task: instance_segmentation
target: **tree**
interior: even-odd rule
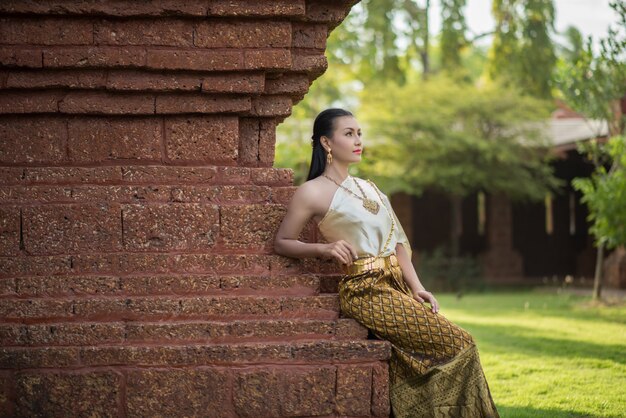
[[[520,94],[518,90],[495,83],[479,87],[466,83],[459,83],[447,76],[437,75],[426,81],[401,86],[390,84],[365,92],[360,116],[368,122],[366,133],[368,138],[375,137],[374,143],[365,142],[364,161],[358,166],[359,173],[376,179],[387,192],[403,191],[418,196],[425,188],[438,189],[449,196],[453,212],[451,227],[451,255],[458,256],[459,226],[462,198],[474,192],[482,191],[491,193],[502,192],[515,199],[543,199],[546,193],[560,185],[547,162],[549,147],[542,122],[550,115],[544,101]]]
[[[588,39],[584,49],[577,54],[571,62],[566,62],[561,66],[557,82],[566,101],[572,108],[589,118],[604,121],[609,129],[609,135],[613,137],[606,145],[593,141],[579,146],[579,152],[586,154],[594,164],[595,170],[591,178],[587,179],[582,178],[574,179],[573,186],[583,193],[582,201],[586,203],[589,210],[590,230],[594,235],[597,251],[593,298],[598,300],[601,296],[602,282],[602,267],[604,259],[604,249],[626,244],[624,229],[626,214],[625,169],[624,154],[626,150],[624,145],[625,125],[620,102],[626,98],[626,3],[622,0],[611,1],[611,7],[618,13],[619,23],[617,28],[610,27],[608,37],[600,41],[600,55],[594,54],[591,37]]]
[[[556,61],[556,57],[553,43],[549,34],[554,31],[555,8],[552,0],[494,0],[492,9],[496,23],[496,27],[488,69],[488,73],[493,79],[501,78],[522,88],[524,92],[540,98],[551,99],[551,83]]]
[[[466,4],[466,0],[441,0],[442,16],[442,26],[440,38],[442,68],[449,70],[458,69],[461,65],[461,51],[468,43],[466,36],[467,27],[463,11]]]

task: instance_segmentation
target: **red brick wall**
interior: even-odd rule
[[[352,320],[340,318],[337,296],[332,293],[332,279],[315,260],[295,261],[272,254],[272,239],[293,190],[292,171],[272,168],[276,127],[326,67],[325,37],[346,15],[354,1],[255,0],[152,0],[16,1],[0,1],[0,341],[0,416],[41,416],[263,416],[338,415],[387,416],[387,343],[365,340],[366,332]],[[310,227],[302,238],[312,237]]]

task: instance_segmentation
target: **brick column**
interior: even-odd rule
[[[0,416],[213,416],[218,417],[388,415],[387,374],[388,343],[366,340],[366,331],[351,320],[339,318],[337,295],[323,292],[321,269],[314,261],[298,262],[272,254],[272,240],[293,191],[292,171],[272,168],[276,127],[326,67],[325,44],[329,30],[341,22],[355,1],[253,0],[152,0],[16,1],[0,1],[0,207],[0,359]]]
[[[510,200],[506,196],[497,194],[488,196],[487,219],[486,231],[487,235],[487,244],[488,250],[480,256],[483,265],[485,277],[489,281],[500,283],[511,281],[519,281],[523,274],[522,256],[513,248],[512,225],[512,209]]]

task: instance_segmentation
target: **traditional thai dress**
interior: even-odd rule
[[[365,209],[362,202],[341,187],[335,192],[328,211],[318,224],[321,233],[330,243],[342,239],[350,243],[356,250],[359,257],[352,266],[347,266],[339,284],[340,305],[343,314],[353,318],[366,327],[378,338],[389,341],[393,347],[390,362],[390,400],[394,418],[417,417],[499,417],[484,376],[475,342],[470,334],[438,313],[433,313],[427,304],[416,301],[405,281],[395,253],[396,244],[401,243],[411,257],[411,245],[387,197],[371,182],[349,176],[340,184],[360,196],[360,189],[353,183],[357,180],[368,198],[378,201],[381,209],[375,214]]]

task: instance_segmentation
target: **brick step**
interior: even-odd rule
[[[17,185],[24,187],[31,185],[137,185],[151,186],[157,184],[210,186],[214,185],[223,186],[222,192],[235,193],[242,188],[248,190],[254,186],[272,186],[293,187],[293,174],[290,169],[281,168],[204,165],[187,165],[183,166],[163,165],[121,165],[112,166],[80,167],[44,167],[0,167],[0,178],[4,186]],[[42,133],[47,132],[45,127],[63,128],[63,121],[55,121],[48,116],[37,121],[37,117],[21,118],[20,125],[31,121],[38,122],[29,128]],[[17,193],[19,189],[9,189],[3,196],[3,201],[7,201]],[[21,126],[15,127],[17,136],[29,132]],[[94,120],[82,119],[85,125],[93,124]],[[240,186],[238,188],[226,187],[234,185]],[[126,122],[132,126],[133,121]],[[187,118],[192,121],[196,119]]]
[[[128,296],[187,295],[202,296],[239,295],[308,296],[318,294],[320,289],[320,278],[313,275],[283,276],[244,276],[184,275],[152,275],[130,276],[103,275],[57,276],[34,276],[0,280],[12,283],[2,287],[6,296],[16,296],[20,298],[30,298],[68,296]]]
[[[294,341],[300,339],[367,339],[368,330],[350,318],[341,318],[334,320],[287,319],[216,321],[199,321],[143,322],[75,323],[21,324],[0,324],[0,338],[5,346],[78,346],[108,344],[113,345],[144,343],[201,343],[262,342]]]
[[[326,362],[305,364],[267,364],[238,367],[207,366],[199,367],[117,367],[29,371],[5,370],[3,375],[5,395],[3,399],[6,413],[2,416],[93,416],[146,417],[164,416],[171,417],[244,418],[275,417],[389,417],[388,380],[388,367],[385,362],[377,361],[350,363]]]
[[[207,320],[270,318],[336,319],[339,314],[339,300],[336,294],[313,296],[237,296],[177,297],[173,296],[161,297],[128,297],[66,298],[44,299],[0,299],[0,317],[5,322],[20,322],[27,323],[63,321],[90,321],[107,322],[127,320],[161,320],[190,319],[195,318]]]
[[[0,369],[48,368],[70,368],[122,366],[165,366],[169,367],[217,365],[226,366],[242,366],[248,364],[308,364],[314,362],[343,362],[352,363],[389,360],[391,348],[390,342],[381,340],[325,340],[301,340],[290,342],[266,342],[211,344],[138,344],[119,346],[108,345],[81,347],[77,346],[65,347],[0,347]]]

